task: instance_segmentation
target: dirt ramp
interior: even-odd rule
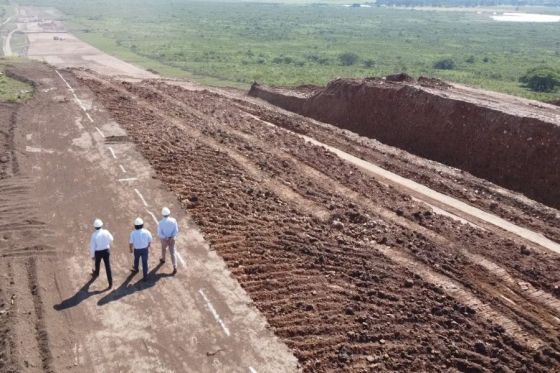
[[[249,95],[261,98],[285,109],[320,120],[403,149],[415,154],[461,169],[506,187],[523,193],[532,198],[557,208],[560,206],[560,111],[550,105],[537,105],[532,101],[455,86],[431,79],[422,80],[369,78],[362,80],[337,79],[331,82],[323,90],[316,90],[312,93],[270,88],[254,84],[251,88]]]

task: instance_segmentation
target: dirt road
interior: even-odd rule
[[[14,33],[18,31],[19,30],[15,29],[11,31],[10,31],[5,40],[4,39],[3,50],[3,54],[5,57],[9,57],[13,55],[11,48],[11,39]]]
[[[153,179],[151,169],[128,141],[125,134],[88,92],[71,77],[40,64],[19,65],[15,72],[37,83],[35,97],[23,107],[5,109],[12,125],[9,130],[12,168],[2,181],[2,221],[0,225],[4,239],[1,252],[3,272],[2,289],[8,302],[2,305],[6,310],[9,341],[14,345],[8,351],[14,365],[34,371],[110,371],[119,366],[119,371],[205,371],[242,372],[291,371],[296,369],[296,358],[266,328],[266,322],[251,305],[252,301],[230,276],[222,260],[212,251],[190,219],[182,211],[175,198],[161,183]],[[170,265],[156,266],[159,255],[155,248],[151,256],[151,279],[147,284],[130,275],[131,257],[127,249],[127,239],[134,216],[143,217],[149,230],[155,233],[155,222],[163,205],[169,205],[179,220],[183,232],[178,242],[180,267],[177,275],[172,277]],[[112,256],[115,276],[115,288],[108,291],[103,274],[94,284],[90,280],[91,261],[88,257],[87,247],[93,217],[101,217],[116,238]]]
[[[8,57],[12,56],[11,45],[11,39],[13,35],[17,30],[17,26],[15,29],[10,31],[7,36],[2,38],[3,39],[3,43],[2,47],[3,51],[3,55],[4,57]],[[9,17],[0,24],[0,28],[1,28],[9,22],[12,18],[13,17]],[[17,17],[18,13],[17,7],[16,9],[16,13],[15,17]]]

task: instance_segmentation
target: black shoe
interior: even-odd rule
[[[139,272],[139,270],[137,269],[132,268],[131,271],[131,272],[135,274]]]
[[[112,289],[113,285],[111,284],[109,284],[107,289]]]
[[[175,275],[177,272],[177,268],[173,268],[172,275]]]
[[[97,274],[93,269],[91,273],[92,278],[96,278],[100,275],[98,274]]]
[[[161,258],[160,259],[160,263],[164,264],[165,262],[165,260]]]
[[[141,281],[143,282],[147,282],[149,280],[148,277],[143,277]]]

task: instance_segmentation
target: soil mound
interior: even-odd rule
[[[409,82],[404,73],[385,79],[337,79],[331,82],[323,89],[308,97],[291,93],[285,89],[279,90],[254,84],[251,88],[249,95],[261,98],[285,109],[331,124],[403,149],[412,153],[459,168],[513,190],[521,192],[534,199],[554,207],[560,207],[560,116],[560,110],[537,108],[532,101],[451,85],[436,79],[421,78],[416,82]]]
[[[418,82],[421,86],[431,88],[446,89],[451,88],[451,85],[439,79],[426,77],[421,76],[420,78],[419,76]]]
[[[385,77],[385,80],[389,81],[398,82],[411,82],[411,83],[415,82],[414,78],[409,75],[405,73],[398,73],[400,74],[389,75]]]

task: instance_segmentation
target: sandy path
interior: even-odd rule
[[[110,139],[122,139],[124,132],[108,117],[103,108],[92,104],[92,96],[74,81],[44,66],[25,67],[25,74],[39,83],[36,96],[18,115],[18,128],[21,132],[21,146],[28,150],[20,165],[34,180],[32,194],[36,199],[40,219],[48,224],[53,236],[46,241],[61,254],[54,260],[37,266],[36,273],[44,306],[40,308],[50,342],[45,349],[49,367],[57,371],[66,370],[70,366],[79,371],[109,371],[117,367],[122,371],[167,371],[264,372],[297,370],[295,357],[266,328],[266,321],[251,305],[251,300],[229,274],[221,258],[211,251],[188,216],[181,212],[175,197],[153,178],[151,169],[130,143]],[[170,275],[170,267],[155,266],[159,257],[156,243],[150,259],[152,278],[147,284],[139,282],[139,276],[129,276],[131,257],[127,249],[127,238],[134,216],[142,216],[153,233],[158,213],[162,205],[169,205],[179,221],[183,232],[178,242],[179,254],[179,273],[174,277]],[[115,288],[107,292],[104,272],[94,284],[88,281],[91,264],[87,252],[88,237],[91,233],[90,222],[96,216],[103,218],[116,239],[112,257]]]
[[[16,28],[9,33],[4,41],[3,48],[3,53],[5,57],[9,57],[13,55],[11,48],[11,39],[13,35],[18,29]]]

